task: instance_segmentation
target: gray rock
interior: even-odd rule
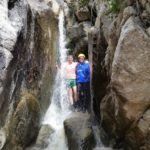
[[[150,37],[150,27],[146,30],[148,34]]]
[[[88,21],[80,23],[83,24],[85,35],[86,33],[86,38],[88,35],[88,33],[91,28],[91,22]]]
[[[111,148],[101,147],[99,148],[95,148],[92,150],[114,150]]]
[[[149,17],[149,13],[148,15],[147,11],[143,11],[142,15],[141,13],[141,18],[144,19],[148,19]]]
[[[16,4],[12,10],[8,10],[8,1],[4,0],[2,0],[0,3],[0,16],[1,20],[0,25],[0,83],[1,85],[4,81],[6,77],[7,71],[7,67],[8,69],[9,64],[13,57],[11,53],[11,51],[13,51],[17,40],[18,34],[22,28],[23,24],[23,22],[25,15],[24,11],[25,11],[24,7],[24,3],[21,1]],[[1,89],[4,87],[0,87],[1,88],[0,93],[1,94],[3,90]],[[22,15],[19,14],[22,13]],[[13,0],[12,2],[14,2]]]
[[[147,134],[149,132],[150,122],[150,110],[147,110],[143,115],[141,119],[139,121],[138,126],[144,134]]]
[[[11,53],[11,52],[4,48],[1,48],[0,46],[0,95],[3,91],[4,87],[4,82],[6,78],[7,70],[7,69],[9,65],[9,64],[13,58],[12,54]],[[0,104],[0,110],[3,102],[1,99]]]
[[[75,12],[75,14],[79,22],[84,21],[90,20],[90,13],[89,9],[85,6],[86,7],[81,7],[80,9]]]
[[[129,17],[134,16],[136,16],[137,12],[136,11],[132,6],[129,6],[125,8],[123,14],[123,18],[121,22],[121,25],[120,26],[122,27],[126,21],[127,21]]]
[[[150,67],[149,63],[150,53],[149,51],[150,47],[150,40],[149,38],[142,28],[138,25],[136,20],[132,17],[128,19],[128,20],[122,29],[122,30],[118,44],[116,50],[113,63],[112,75],[111,80],[112,78],[112,83],[114,87],[118,92],[123,94],[123,98],[124,96],[128,102],[125,106],[124,104],[124,110],[128,112],[126,112],[126,117],[129,119],[133,118],[137,118],[145,109],[150,102],[149,99],[150,97],[148,93],[149,83],[149,78],[148,76]],[[139,104],[141,104],[133,109],[133,111],[132,106],[134,103]],[[129,42],[128,38],[132,39]],[[143,83],[143,81],[145,81],[148,83]],[[145,96],[147,97],[145,100]]]
[[[13,57],[11,53],[11,52],[6,49],[1,49],[0,47],[0,81],[3,81],[5,78],[5,74],[8,66]]]
[[[36,141],[35,144],[34,144],[31,146],[25,149],[28,150],[38,150],[42,149],[47,148],[47,147],[49,143],[49,138],[54,131],[49,125],[42,125],[41,129],[40,130]]]
[[[92,149],[94,146],[95,140],[94,142],[94,137],[91,125],[90,116],[88,114],[76,113],[72,115],[67,119],[66,119],[64,123],[66,135],[67,137],[69,150],[92,150]]]
[[[141,0],[140,2],[143,8],[144,6],[145,8],[147,1],[147,0]]]
[[[8,18],[8,12],[7,1],[3,0],[2,1],[0,5],[0,15],[1,19],[0,28],[0,47],[3,48],[4,48],[10,51],[14,50],[14,46],[16,42],[19,30],[20,30],[20,28],[16,28],[12,25],[14,24],[18,24],[18,22],[21,26],[24,24],[20,24],[21,23],[21,19],[23,16],[18,15],[19,11],[19,9],[14,8],[14,9],[10,11],[10,15]],[[15,15],[16,16],[11,15],[14,10],[16,11]],[[11,17],[13,16],[14,20],[11,20]],[[16,6],[18,8],[22,6]],[[18,21],[16,23],[16,20],[20,20]]]
[[[82,38],[84,36],[85,36],[84,28],[83,24],[77,24],[71,27],[69,27],[67,28],[67,32],[69,39],[74,40],[72,41]]]
[[[142,143],[149,134],[148,130],[149,130],[147,126],[143,127],[144,124],[148,124],[149,119],[147,119],[139,125],[139,120],[144,114],[150,104],[150,97],[149,92],[150,84],[150,80],[149,76],[150,72],[150,65],[149,61],[150,57],[150,40],[149,36],[145,33],[144,29],[139,25],[140,23],[138,19],[131,16],[124,25],[121,31],[120,37],[116,48],[112,66],[111,83],[112,88],[108,95],[103,99],[101,106],[101,114],[103,114],[102,118],[104,119],[103,122],[105,125],[105,127],[111,136],[116,136],[116,133],[120,138],[123,131],[128,128],[126,136],[124,135],[126,140],[124,141],[127,149],[131,146],[133,150],[139,148]],[[116,122],[112,121],[116,119]],[[142,132],[143,130],[148,132]]]
[[[6,149],[10,149],[10,147],[15,150],[16,147],[18,147],[22,148],[30,144],[30,142],[34,140],[37,137],[39,129],[40,123],[40,108],[39,103],[35,97],[32,94],[28,93],[24,93],[22,96],[20,101],[11,119],[11,120],[6,128],[9,140],[10,140],[10,142],[7,146],[6,144]]]
[[[136,10],[131,6],[129,6],[125,8],[123,14],[123,16],[129,18],[131,16],[137,15],[135,14],[137,13]]]
[[[150,15],[150,2],[148,3],[146,3],[146,10]]]
[[[49,139],[50,135],[55,131],[48,125],[42,125],[41,129],[40,130],[35,144],[37,145],[35,146],[42,148],[46,148],[48,146],[49,142]]]

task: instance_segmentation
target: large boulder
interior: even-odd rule
[[[136,150],[143,146],[148,144],[144,139],[148,139],[150,131],[149,130],[149,126],[150,124],[148,115],[149,113],[150,97],[149,92],[150,84],[150,80],[149,76],[150,72],[150,65],[149,61],[150,55],[150,38],[141,26],[139,25],[140,23],[139,19],[134,17],[130,17],[126,22],[122,28],[119,40],[116,49],[114,57],[112,66],[111,83],[109,94],[106,95],[102,102],[101,109],[102,118],[103,126],[108,133],[109,133],[110,137],[114,137],[118,140],[126,143],[124,147],[128,149],[129,147]]]
[[[88,8],[89,7],[84,6],[86,7],[82,7],[75,12],[75,14],[79,22],[84,21],[90,20],[90,12]]]
[[[49,139],[50,135],[55,131],[48,125],[42,125],[41,129],[40,130],[36,141],[36,145],[41,148],[46,148],[48,146],[49,142]]]
[[[149,88],[149,75],[148,77],[150,67],[149,62],[150,54],[149,50],[150,46],[150,39],[143,29],[138,25],[138,21],[131,17],[126,23],[123,28],[121,34],[116,50],[114,58],[112,72],[112,78],[111,76],[113,88],[116,92],[117,93],[121,93],[122,97],[124,97],[127,102],[124,106],[124,110],[126,111],[126,115],[129,120],[135,119],[139,117],[145,111],[147,107],[150,103],[150,98],[148,90]],[[134,105],[134,110],[130,108]],[[129,41],[128,38],[133,39]]]
[[[87,114],[75,113],[77,114],[72,115],[67,119],[66,119],[64,123],[66,135],[67,137],[69,150],[92,150],[93,147],[95,142],[93,133],[91,123],[90,116]]]
[[[83,24],[78,24],[71,26],[67,28],[67,34],[70,40],[71,39],[72,41],[76,41],[80,39],[85,36],[84,28]]]
[[[9,123],[5,128],[6,131],[8,136],[8,146],[7,143],[5,149],[9,149],[16,150],[17,148],[18,147],[23,148],[28,145],[33,141],[34,141],[38,134],[39,129],[40,125],[40,107],[39,103],[35,97],[31,94],[27,93],[24,93],[21,98],[20,102],[19,102],[15,111]]]

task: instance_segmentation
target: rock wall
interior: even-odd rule
[[[6,138],[6,143],[4,149],[12,149],[16,150],[18,145],[18,149],[22,149],[26,146],[30,144],[36,138],[40,125],[40,121],[44,113],[49,105],[52,85],[56,70],[55,68],[57,48],[58,46],[58,31],[57,26],[58,24],[57,15],[53,13],[52,9],[50,5],[43,1],[23,0],[2,0],[0,3],[0,16],[1,20],[0,25],[0,127],[4,129],[5,134]],[[27,95],[31,95],[30,98],[22,98],[24,92]],[[33,122],[33,118],[37,118],[37,121]],[[31,134],[31,127],[33,128],[33,132]],[[36,101],[35,104],[31,101]],[[32,104],[37,106],[32,106]],[[12,121],[14,123],[12,126]],[[35,125],[35,128],[32,127]]]
[[[149,145],[150,133],[149,126],[150,128],[150,116],[149,109],[150,111],[149,82],[150,50],[150,0],[143,0],[139,1],[133,0],[118,1],[112,0],[108,3],[108,1],[98,0],[85,1],[84,5],[81,5],[82,1],[75,2],[67,0],[66,2],[68,7],[66,10],[66,14],[68,37],[68,47],[74,49],[74,53],[76,56],[79,52],[83,52],[87,55],[89,52],[89,58],[92,65],[92,85],[93,109],[105,133],[104,143],[110,145],[115,148],[122,148],[126,150],[139,150],[143,149],[146,150],[150,149]],[[85,30],[85,26],[88,22],[89,26]],[[107,138],[109,142],[105,142]]]

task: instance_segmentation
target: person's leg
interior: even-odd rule
[[[73,94],[74,102],[77,102],[78,98],[77,100],[77,86],[74,86],[73,89]]]
[[[72,88],[68,88],[68,93],[70,104],[73,105],[74,104],[73,97],[73,93]]]
[[[78,104],[77,91],[77,86],[74,86],[73,89],[73,94],[74,104],[74,108],[77,109],[78,108]]]
[[[82,85],[83,84],[79,83],[77,85],[77,99],[78,99],[77,103],[79,111],[81,111],[82,107]]]
[[[90,82],[86,83],[85,91],[86,89],[85,94],[86,95],[85,102],[85,107],[88,112],[90,112],[90,108],[91,106],[90,107],[91,103],[91,94],[90,87],[90,83],[88,83]]]
[[[85,112],[86,110],[86,91],[87,93],[86,88],[86,83],[83,83],[82,92],[83,96],[82,105],[82,112]]]

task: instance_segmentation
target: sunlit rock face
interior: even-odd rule
[[[56,54],[58,45],[58,41],[57,16],[53,11],[51,6],[47,3],[45,1],[19,0],[18,1],[14,0],[15,1],[1,1],[0,4],[0,63],[0,118],[0,127],[4,127],[4,130],[8,131],[8,135],[11,135],[12,130],[16,129],[16,134],[20,129],[17,132],[17,124],[14,125],[13,129],[8,127],[10,127],[10,121],[13,116],[15,116],[18,106],[20,111],[24,111],[24,108],[19,106],[21,99],[21,94],[25,92],[33,95],[38,102],[38,104],[40,107],[38,114],[39,120],[48,107],[50,102],[49,98],[51,94],[52,83],[55,76],[56,69],[55,65],[56,61]],[[10,148],[15,150],[15,144],[10,143],[9,139],[14,140],[14,136],[10,137],[6,137],[7,148],[12,144],[12,148]],[[35,139],[37,134],[34,134],[30,140],[27,143],[21,142],[20,149],[29,144]],[[31,126],[32,119],[28,120],[25,116],[24,122],[28,122],[27,128]],[[19,136],[25,137],[25,134],[29,134],[21,131],[19,134]],[[29,105],[24,106],[28,109]],[[37,127],[40,125],[38,121]],[[17,138],[17,145],[19,142]]]
[[[14,8],[9,10],[8,7],[8,1],[1,1],[0,4],[0,20],[1,18],[0,27],[0,63],[1,61],[0,70],[0,94],[2,94],[8,87],[5,88],[6,84],[7,76],[8,72],[8,68],[10,63],[13,58],[13,52],[15,48],[15,45],[17,41],[18,35],[23,27],[24,21],[24,20],[26,16],[24,5],[24,1],[19,1],[14,7]],[[3,99],[1,96],[0,109],[3,109],[4,106],[2,105],[8,100]],[[21,14],[23,15],[20,15]],[[8,93],[7,94],[8,96]]]
[[[3,90],[3,83],[5,79],[6,74],[8,66],[13,57],[12,53],[10,52],[14,50],[15,42],[16,44],[18,34],[23,26],[23,20],[25,16],[24,15],[24,11],[23,7],[24,7],[23,1],[21,1],[17,4],[13,10],[8,10],[8,1],[6,0],[2,0],[0,3],[0,21],[1,19],[0,28],[0,60],[1,64],[0,69],[0,94]],[[23,16],[20,16],[19,13],[22,13],[23,15]]]

